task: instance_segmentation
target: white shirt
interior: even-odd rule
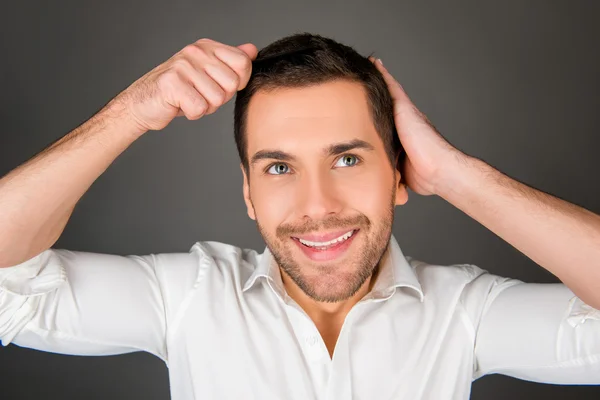
[[[314,324],[284,290],[279,270],[267,248],[263,253],[215,242],[196,242],[188,252],[124,256],[50,249],[19,265],[0,270],[0,338],[5,346],[12,342],[20,346],[65,354],[105,355],[147,350],[168,365],[172,400],[211,399],[317,399],[321,400],[356,399],[468,399],[472,381],[486,374],[499,373],[537,382],[600,384],[600,312],[584,304],[563,284],[533,284],[496,276],[473,265],[433,265],[405,257],[393,236],[372,291],[353,307],[344,321],[332,360]]]

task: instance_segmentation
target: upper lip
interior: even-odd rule
[[[351,231],[356,231],[357,229],[348,228],[348,229],[333,232],[325,233],[317,233],[298,235],[292,237],[313,242],[327,242],[331,240],[335,239]]]

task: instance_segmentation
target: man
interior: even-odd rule
[[[472,380],[486,374],[501,373],[538,382],[600,384],[600,221],[598,215],[521,184],[448,144],[418,110],[381,62],[362,57],[351,48],[318,35],[300,34],[281,39],[258,52],[253,44],[231,47],[205,38],[189,45],[125,89],[88,121],[0,180],[0,334],[1,342],[65,354],[102,355],[148,350],[169,365],[172,399],[467,399]],[[235,111],[235,135],[241,162],[244,195],[249,217],[255,220],[268,248],[262,253],[215,242],[196,242],[189,252],[123,256],[52,249],[79,198],[121,152],[147,131],[163,129],[178,115],[194,120],[214,112],[237,92]],[[493,275],[474,265],[439,266],[405,257],[391,233],[394,207],[408,202],[407,186],[420,195],[438,195],[477,220],[559,278],[564,284],[530,284]]]

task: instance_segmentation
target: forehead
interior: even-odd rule
[[[250,101],[247,112],[246,134],[247,138],[247,151],[250,156],[261,149],[268,148],[277,148],[294,153],[307,148],[354,139],[361,139],[375,144],[378,137],[371,115],[366,91],[361,83],[343,80],[339,80],[307,87],[295,88],[279,88],[272,91],[258,91]]]

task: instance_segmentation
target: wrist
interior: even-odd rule
[[[477,185],[477,174],[481,172],[487,165],[481,160],[458,151],[451,153],[445,163],[444,162],[436,181],[435,190],[435,194],[449,201],[454,197],[459,196],[463,196],[473,187]]]
[[[122,135],[126,136],[134,140],[138,138],[148,131],[148,129],[141,126],[132,116],[127,105],[119,95],[110,101],[99,113],[110,125],[117,126]]]

